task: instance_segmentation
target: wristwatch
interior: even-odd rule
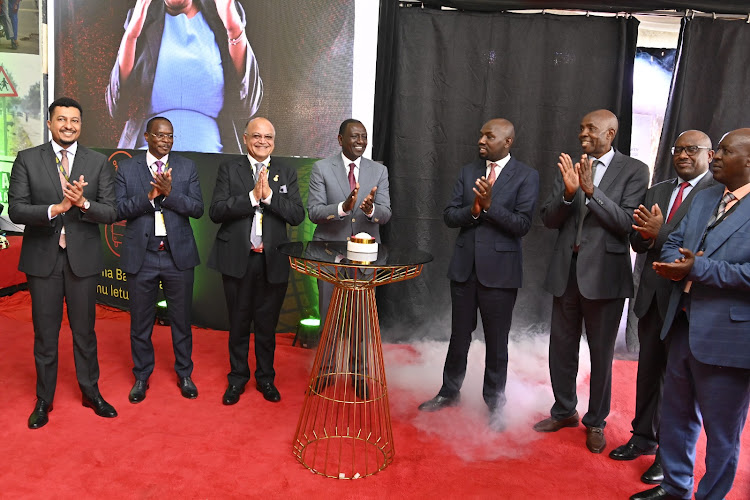
[[[88,200],[86,200],[82,206],[81,208],[83,211],[87,211],[90,207],[90,201]]]

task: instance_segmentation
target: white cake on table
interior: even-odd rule
[[[347,242],[347,257],[351,260],[361,262],[371,262],[377,259],[378,245],[374,237],[364,232],[362,232],[350,237]]]

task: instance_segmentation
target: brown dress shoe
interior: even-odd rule
[[[595,427],[588,427],[586,431],[587,434],[586,443],[587,448],[593,453],[601,453],[606,446],[606,440],[604,435],[603,428]]]
[[[569,417],[563,419],[557,420],[552,417],[550,417],[536,423],[533,427],[534,430],[538,432],[555,432],[566,427],[577,427],[580,421],[579,414],[576,412]]]

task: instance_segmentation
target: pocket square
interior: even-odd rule
[[[287,186],[285,185],[281,185],[279,188],[279,193],[287,193]]]

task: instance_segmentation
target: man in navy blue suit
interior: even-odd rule
[[[176,371],[182,395],[190,399],[197,398],[198,391],[191,378],[193,369],[192,350],[191,311],[194,271],[200,260],[189,219],[202,217],[204,208],[196,166],[193,161],[170,153],[174,139],[173,127],[170,121],[162,117],[155,117],[148,122],[145,134],[148,150],[145,154],[120,162],[115,182],[118,218],[127,220],[124,242],[119,265],[127,275],[131,318],[131,348],[134,365],[135,383],[129,395],[130,403],[139,403],[145,398],[149,377],[153,371],[155,362],[151,336],[155,319],[155,305],[160,282],[163,286],[171,329]]]
[[[458,404],[465,374],[472,333],[477,328],[477,310],[481,312],[486,342],[486,352],[483,397],[491,412],[494,424],[502,428],[502,419],[495,419],[494,412],[501,411],[504,404],[508,357],[507,342],[517,291],[522,285],[522,238],[530,230],[539,189],[539,176],[537,171],[512,157],[509,152],[515,137],[514,125],[506,119],[492,119],[482,127],[478,143],[479,159],[463,167],[453,190],[452,199],[444,211],[444,221],[449,227],[460,228],[448,274],[451,284],[452,318],[451,336],[443,374],[443,384],[437,396],[419,405],[420,411],[435,411]]]
[[[750,404],[750,260],[750,204],[744,199],[750,192],[750,127],[730,132],[723,137],[713,159],[713,178],[720,184],[697,193],[684,220],[663,246],[660,262],[652,264],[657,274],[674,281],[661,337],[669,343],[659,440],[664,479],[661,485],[635,495],[630,499],[692,498],[695,448],[703,422],[707,437],[706,473],[700,482],[695,499],[723,499],[731,489],[738,464],[741,437]]]

